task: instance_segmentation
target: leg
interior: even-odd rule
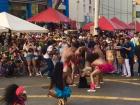
[[[95,67],[95,69],[90,75],[91,84],[90,85],[90,90],[89,88],[88,92],[95,92],[96,91],[95,88],[94,77],[99,74],[101,73],[98,67]]]
[[[138,60],[138,76],[140,76],[140,60]]]
[[[105,82],[103,80],[103,73],[100,73],[99,76],[100,83],[101,83]]]
[[[90,74],[91,83],[95,83],[94,82],[93,76],[94,78],[97,74],[101,73],[98,67],[96,67],[94,71]]]
[[[126,76],[127,75],[126,66],[126,58],[125,60],[122,66],[123,66],[123,75],[121,76]]]
[[[130,77],[131,76],[131,72],[130,67],[129,59],[125,59],[125,61],[127,73],[128,74],[127,77]]]
[[[134,76],[133,65],[134,62],[132,57],[131,59],[130,57],[129,62],[130,68],[131,76]]]
[[[33,59],[32,61],[33,67],[34,68],[33,71],[36,76],[38,72],[37,67],[37,60]]]
[[[96,87],[94,88],[100,88],[100,74],[97,74],[96,77]]]
[[[31,65],[31,61],[27,61],[28,68],[29,76],[32,76],[32,72]]]

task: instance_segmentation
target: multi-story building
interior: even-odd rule
[[[9,12],[13,14],[22,18],[28,18],[35,14],[36,13],[38,13],[38,11],[41,11],[45,9],[49,4],[48,0],[0,0],[0,12],[4,11]]]
[[[3,11],[11,12],[12,13],[18,16],[25,18],[27,18],[45,9],[46,9],[47,6],[54,6],[54,4],[60,0],[0,0],[0,12]],[[100,0],[100,16],[105,16],[108,18],[117,17],[122,20],[129,23],[130,22],[134,19],[134,15],[133,10],[135,10],[133,7],[133,1],[135,0]],[[64,11],[65,15],[70,17],[73,20],[75,20],[81,23],[90,22],[88,21],[93,21],[94,17],[94,0],[61,0],[64,7]],[[140,10],[139,6],[136,6],[136,11],[140,11]],[[137,12],[137,15],[140,14],[140,12]]]
[[[131,7],[133,7],[132,3],[133,5],[133,0],[100,0],[100,7],[99,12],[100,10],[100,16],[106,16],[108,18],[117,17],[122,20],[126,22],[131,22],[132,20],[132,14],[133,14],[132,12],[133,8]],[[86,22],[93,21],[94,17],[94,0],[69,0],[69,13],[70,15],[68,16],[74,20],[77,20],[79,22]]]
[[[52,7],[53,5],[54,4],[58,2],[58,0],[0,0],[0,12],[7,11],[5,12],[9,12],[13,14],[22,18],[28,18],[37,13],[47,8],[48,7]],[[65,4],[66,5],[65,12],[68,17],[68,13],[70,13],[66,11],[68,11],[69,4],[68,6],[68,0],[62,0],[63,4]]]

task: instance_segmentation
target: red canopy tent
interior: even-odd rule
[[[131,27],[129,25],[115,17],[111,19],[112,22],[117,24],[125,29],[131,29]]]
[[[106,30],[111,31],[124,29],[122,27],[112,22],[108,19],[106,17],[102,16],[99,20],[98,25],[99,23],[99,27],[103,30]],[[95,25],[94,24],[93,22],[89,22],[91,23],[87,23],[85,26],[84,25],[82,29],[85,30],[90,30],[90,27]]]
[[[140,24],[137,20],[136,22],[133,22],[128,25],[133,29],[136,29],[136,32],[140,32]]]
[[[91,29],[89,28],[95,25],[93,24],[95,23],[91,22],[86,24],[82,27],[83,30],[87,30],[87,31]]]
[[[50,23],[55,23],[66,22],[70,22],[70,19],[61,13],[56,10],[52,8],[49,8],[36,15],[28,19],[28,21],[32,22],[36,22],[41,23],[42,22],[47,23],[45,22]]]

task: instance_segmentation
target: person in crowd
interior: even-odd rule
[[[136,48],[135,53],[137,58],[135,59],[138,60],[134,62],[138,62],[138,76],[140,76],[140,44],[137,45]],[[140,36],[138,39],[138,43],[139,43],[140,43]]]
[[[47,49],[46,53],[44,55],[44,62],[46,66],[46,68],[42,71],[41,72],[42,77],[44,74],[48,72],[48,77],[52,77],[52,75],[54,68],[54,64],[52,59],[53,55],[54,48],[51,44]]]
[[[120,51],[122,43],[123,43],[123,40],[122,40],[118,38],[117,38],[114,45],[115,52],[116,58],[117,72],[118,74],[122,74],[122,65],[124,62],[124,60],[121,54],[121,51]]]
[[[133,50],[132,45],[130,42],[130,39],[127,37],[128,38],[124,39],[124,44],[122,46],[121,52],[123,59],[124,57],[123,71],[123,75],[127,77],[130,77],[134,75],[133,70],[133,60],[134,54]]]
[[[36,72],[33,72],[33,67],[32,63],[34,56],[33,52],[34,54],[34,49],[33,51],[34,47],[33,44],[29,42],[26,42],[23,47],[23,51],[24,49],[26,53],[25,52],[25,57],[27,62],[29,75],[30,77],[34,75],[33,74]]]
[[[27,99],[27,94],[25,89],[24,86],[19,86],[16,84],[13,84],[9,85],[7,88],[6,86],[5,92],[1,100],[1,104],[8,105],[25,105],[25,103]]]

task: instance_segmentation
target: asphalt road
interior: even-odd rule
[[[140,77],[126,78],[115,75],[107,75],[104,80],[105,82],[101,87],[101,89],[96,89],[98,90],[94,93],[89,93],[88,94],[87,89],[78,89],[77,86],[73,86],[71,87],[73,92],[71,97],[68,101],[68,105],[130,105],[134,104],[136,105],[140,105]],[[0,80],[0,95],[1,97],[4,91],[4,88],[10,84],[15,83],[19,85],[23,85],[26,86],[28,97],[27,105],[57,105],[57,99],[52,98],[47,96],[48,90],[47,88],[49,83],[49,79],[46,77],[40,78],[42,77],[19,77],[7,78],[1,77]]]

